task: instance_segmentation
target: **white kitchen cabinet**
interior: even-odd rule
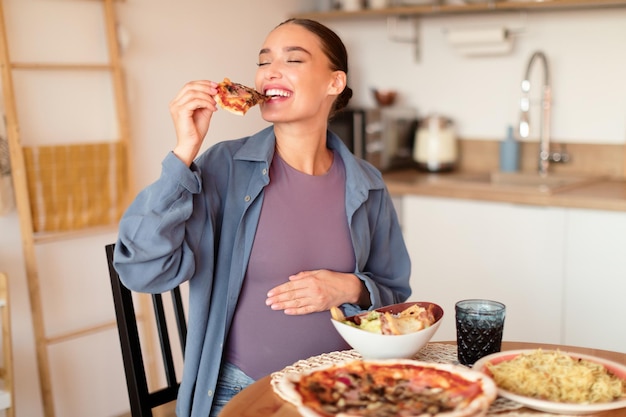
[[[626,352],[626,213],[592,210],[570,209],[567,215],[567,224],[565,270],[567,278],[564,289],[564,344]]]
[[[455,340],[454,305],[456,301],[467,298],[487,298],[502,301],[507,307],[504,335],[505,340],[553,343],[561,343],[564,264],[565,209],[406,195],[403,199],[403,228],[412,263],[411,283],[413,291],[411,300],[431,301],[440,304],[444,310],[444,321],[433,340]]]

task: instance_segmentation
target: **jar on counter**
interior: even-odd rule
[[[419,168],[429,172],[443,172],[455,169],[458,161],[458,147],[456,135],[453,122],[448,118],[437,115],[432,115],[423,119],[420,123],[415,136],[414,151],[413,158],[416,162]]]

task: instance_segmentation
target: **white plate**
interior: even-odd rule
[[[516,394],[498,387],[498,394],[503,397],[517,402],[529,408],[541,411],[558,414],[569,414],[573,415],[582,414],[587,414],[604,411],[622,408],[626,407],[626,398],[606,403],[584,404],[579,404],[561,403],[536,399]],[[472,369],[491,375],[486,368],[487,362],[495,364],[515,358],[518,354],[535,352],[537,349],[518,350],[504,351],[486,356],[475,363]],[[575,358],[585,359],[603,365],[614,374],[621,379],[626,380],[626,366],[612,361],[588,355],[562,351],[560,352],[571,356]]]

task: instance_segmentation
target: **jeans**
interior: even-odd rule
[[[209,417],[217,417],[225,405],[229,400],[243,389],[254,382],[254,380],[248,376],[236,366],[228,362],[224,362],[219,375],[213,403]]]

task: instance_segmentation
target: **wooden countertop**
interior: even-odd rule
[[[408,195],[441,197],[544,206],[617,211],[626,211],[626,181],[613,179],[591,178],[587,181],[549,190],[541,190],[537,187],[490,183],[487,179],[490,173],[467,173],[459,172],[435,174],[424,173],[413,169],[388,172],[383,174],[387,187],[392,195]]]

